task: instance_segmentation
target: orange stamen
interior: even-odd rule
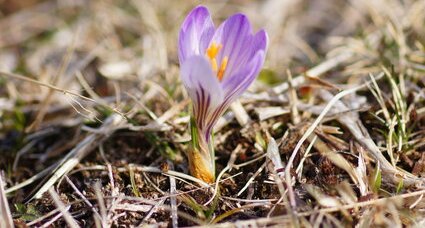
[[[226,55],[223,59],[220,64],[220,68],[218,68],[218,65],[216,57],[220,50],[221,50],[222,46],[221,44],[217,44],[214,42],[212,42],[208,49],[206,51],[206,55],[208,58],[210,62],[212,68],[214,72],[217,72],[217,78],[221,81],[224,75],[224,73],[226,69],[228,61],[228,57]]]
[[[216,59],[214,58],[215,59],[210,59],[210,61],[212,68],[214,72],[217,72],[218,68],[218,65]]]

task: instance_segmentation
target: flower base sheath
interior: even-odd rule
[[[228,18],[216,29],[207,8],[199,6],[190,12],[184,21],[180,30],[178,47],[182,81],[192,101],[191,126],[192,143],[188,152],[189,168],[192,175],[208,183],[215,182],[215,162],[212,135],[213,128],[217,121],[224,113],[232,102],[242,94],[256,78],[264,62],[268,39],[265,31],[261,30],[253,34],[251,26],[246,16],[242,14],[236,14]]]

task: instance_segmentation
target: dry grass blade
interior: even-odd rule
[[[397,184],[403,179],[403,183],[407,186],[416,185],[420,186],[424,184],[424,180],[413,175],[405,171],[397,169],[389,163],[387,159],[383,156],[381,152],[374,142],[370,137],[362,123],[358,121],[358,116],[353,113],[349,115],[343,115],[337,118],[339,122],[349,129],[352,134],[360,144],[366,148],[371,156],[379,163],[384,173],[390,182]],[[341,101],[335,101],[335,107],[339,110],[349,110]],[[330,101],[334,99],[328,92],[322,91],[322,95],[325,99]]]
[[[62,213],[59,213],[53,217],[48,221],[40,226],[42,228],[47,228],[51,226],[52,224],[61,218],[62,218]],[[70,208],[70,206],[68,206],[64,209],[67,210],[71,209]],[[59,211],[61,210],[57,209],[55,210]]]
[[[44,86],[50,89],[63,93],[68,94],[90,101],[94,102],[96,101],[92,99],[81,95],[81,94],[66,90],[63,89],[50,84],[41,82],[24,76],[7,72],[4,72],[0,71],[0,75],[1,75],[4,77],[14,78],[29,82],[42,86]]]
[[[248,188],[259,174],[263,171],[267,164],[267,162],[264,162],[256,171],[246,182],[245,184],[237,194],[237,196],[239,196],[247,190]]]
[[[271,137],[269,139],[267,150],[267,157],[271,160],[274,167],[274,169],[279,175],[279,176],[283,174],[282,172],[284,169],[284,167],[282,163],[282,160],[279,153],[278,146],[275,140]]]
[[[353,53],[347,52],[345,52],[329,59],[314,67],[307,71],[305,74],[311,77],[317,77],[333,69],[339,65],[349,60],[353,57]],[[289,83],[287,82],[274,87],[273,87],[272,91],[277,94],[281,94],[289,89]],[[300,85],[305,82],[306,78],[302,75],[300,75],[291,80],[292,86],[296,87]]]
[[[290,113],[290,110],[280,107],[263,107],[259,108],[255,108],[255,112],[257,113],[258,117],[261,121],[278,116]]]
[[[50,188],[55,184],[57,180],[70,171],[89,153],[95,148],[104,140],[112,134],[121,125],[125,123],[121,116],[113,114],[105,121],[99,129],[101,134],[90,134],[72,150],[67,155],[53,172],[52,177],[49,178],[46,183],[41,186],[40,188],[30,200],[35,198],[39,198]]]
[[[344,91],[343,91],[334,96],[328,103],[325,107],[320,114],[307,130],[302,137],[298,142],[292,153],[287,165],[285,169],[285,173],[286,183],[288,187],[288,192],[291,205],[294,209],[296,206],[295,197],[294,195],[291,175],[289,170],[292,168],[293,162],[301,146],[304,142],[311,134],[335,104],[343,97],[366,87],[367,83]]]
[[[38,129],[47,111],[47,107],[48,107],[51,101],[54,91],[53,89],[49,89],[48,93],[45,98],[44,98],[42,103],[33,123],[25,130],[28,132],[30,132],[34,130],[34,129]],[[62,77],[65,71],[68,67],[69,66],[74,49],[75,41],[77,36],[75,36],[72,44],[68,49],[58,70],[58,73],[54,75],[51,84],[56,85],[58,81],[59,78]]]
[[[354,166],[345,159],[342,155],[337,153],[330,148],[327,144],[320,139],[313,133],[312,134],[308,140],[312,142],[314,141],[314,147],[325,157],[330,160],[333,164],[347,172],[350,176],[356,186],[360,181],[361,180],[358,180]]]
[[[47,175],[58,165],[56,164],[54,164],[40,172],[34,175],[30,178],[22,182],[11,187],[7,189],[6,188],[6,193],[10,193],[22,188],[33,183],[35,181],[46,176]]]
[[[4,174],[0,173],[0,227],[9,227],[13,228],[14,226],[14,221],[13,223],[12,215],[10,210],[8,201],[6,195],[4,187],[3,175]]]

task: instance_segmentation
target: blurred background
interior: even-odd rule
[[[368,0],[343,1],[339,0],[273,0],[255,1],[247,0],[219,1],[111,0],[64,0],[50,1],[30,0],[22,1],[0,0],[0,70],[4,72],[15,72],[33,79],[79,93],[84,93],[81,79],[100,96],[113,96],[130,88],[141,90],[145,79],[160,82],[166,81],[169,87],[179,84],[176,48],[178,31],[185,16],[195,5],[202,4],[209,8],[217,25],[228,16],[238,12],[247,14],[255,29],[265,28],[271,38],[265,69],[267,83],[282,82],[286,77],[286,70],[290,69],[293,74],[304,72],[328,56],[339,52],[356,51],[368,58],[368,63],[359,63],[366,68],[373,64],[374,51],[379,51],[379,43],[369,51],[363,41],[369,35],[386,29],[394,33],[408,31],[407,36],[413,36],[423,42],[425,36],[423,28],[424,8],[424,1]],[[31,104],[27,109],[38,110],[41,102],[49,96],[49,103],[56,103],[60,106],[69,106],[73,99],[59,93],[49,94],[50,89],[30,82],[2,77],[0,82],[1,110],[9,109],[19,102],[26,105]],[[83,109],[80,113],[89,115]]]

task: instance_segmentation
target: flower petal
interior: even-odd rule
[[[267,33],[263,30],[258,31],[251,39],[250,37],[250,43],[242,51],[239,56],[238,56],[233,60],[232,65],[228,64],[227,72],[228,76],[224,78],[222,83],[223,85],[232,84],[236,83],[244,79],[243,74],[248,75],[250,69],[253,62],[253,60],[259,51],[263,51],[263,59],[261,62],[260,68],[264,61],[264,54],[266,51],[268,42],[268,38]],[[242,75],[242,78],[238,79],[233,78],[238,75]],[[258,72],[253,74],[255,79]],[[256,60],[255,62],[260,60]],[[256,69],[259,71],[260,69]],[[234,81],[233,82],[228,81]]]
[[[256,78],[260,71],[263,65],[265,57],[265,51],[259,50],[250,61],[241,68],[236,74],[232,75],[222,82],[222,86],[224,91],[224,103],[231,103],[245,91],[252,83]]]
[[[261,50],[265,53],[268,45],[268,37],[266,32],[262,29],[252,36],[251,41],[251,43],[247,46],[248,47],[243,49],[243,51],[234,62],[235,62],[234,66],[238,66],[240,67],[251,61],[257,53],[257,52]],[[233,67],[233,72],[237,72],[238,69],[235,67]]]
[[[267,33],[263,30],[261,30],[250,39],[251,42],[247,46],[242,52],[242,53],[233,60],[233,66],[229,65],[227,71],[229,75],[223,79],[222,85],[230,84],[228,81],[242,80],[240,79],[234,79],[234,76],[244,74],[239,71],[248,71],[252,64],[251,65],[253,59],[259,51],[266,52],[268,40]],[[264,54],[263,56],[262,64],[264,61]]]
[[[205,130],[206,126],[216,123],[211,123],[211,114],[223,101],[224,96],[222,88],[208,61],[204,56],[194,55],[184,61],[181,67],[181,75],[183,83],[187,91],[193,102],[193,109],[194,117],[197,123],[197,127],[201,130]]]
[[[224,97],[222,103],[214,109],[208,120],[208,124],[206,127],[206,135],[210,134],[215,124],[228,108],[233,101],[235,100],[250,86],[257,76],[264,62],[264,58],[265,54],[263,50],[259,50],[254,57],[243,70],[239,71],[236,75],[231,76],[231,79],[226,81],[226,84],[222,83],[222,85],[224,92]]]
[[[199,6],[194,8],[185,19],[180,30],[179,37],[179,42],[178,46],[179,52],[179,57],[180,63],[184,63],[185,59],[193,55],[203,55],[210,42],[215,30],[213,22],[207,8],[203,6]]]
[[[250,24],[246,16],[242,14],[235,14],[226,20],[219,26],[214,35],[211,42],[217,43],[222,45],[222,49],[217,57],[218,64],[220,63],[224,57],[228,57],[228,62],[226,70],[224,76],[224,78],[232,73],[241,54],[247,51],[245,49],[251,49],[250,45],[251,45],[253,37],[252,33],[252,29]]]
[[[254,37],[253,50],[261,50],[266,51],[268,44],[268,36],[264,29],[262,29],[256,33]]]

